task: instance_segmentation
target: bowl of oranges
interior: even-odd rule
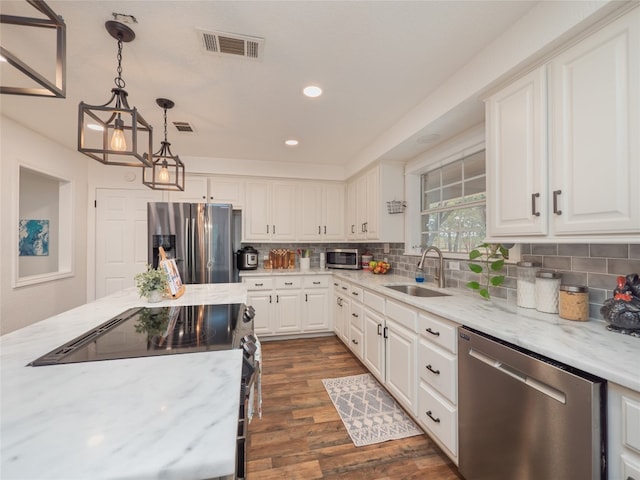
[[[377,274],[385,274],[391,269],[391,265],[387,262],[383,261],[370,261],[368,267],[368,268],[372,273]]]

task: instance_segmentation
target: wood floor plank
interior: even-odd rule
[[[334,480],[462,480],[455,466],[426,435],[422,435],[361,447],[354,446],[322,383],[322,379],[367,373],[366,369],[337,338],[333,337],[266,342],[262,342],[263,352],[262,387],[263,395],[263,419],[255,417],[248,427],[247,480],[311,480],[315,479]]]

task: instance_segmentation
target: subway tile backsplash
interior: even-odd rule
[[[590,318],[601,320],[600,308],[606,299],[611,297],[616,284],[616,276],[632,273],[640,273],[640,244],[521,244],[521,259],[525,261],[535,261],[541,263],[545,270],[556,271],[562,275],[562,284],[584,285],[589,286]],[[359,248],[362,253],[372,253],[375,259],[388,259],[392,266],[392,272],[413,279],[417,263],[419,259],[415,256],[404,255],[404,243],[389,243],[389,253],[384,253],[384,243],[341,244],[252,244],[260,253],[260,261],[272,248],[311,249],[311,267],[319,267],[319,253],[329,248]],[[469,270],[467,260],[446,260],[445,273],[448,287],[465,288],[466,283],[477,279],[477,275]],[[505,282],[500,287],[491,287],[491,295],[516,303],[517,266],[509,263],[505,268]],[[429,253],[426,270],[428,282],[432,281],[436,265],[436,258]],[[452,261],[456,263],[461,269],[451,270]]]

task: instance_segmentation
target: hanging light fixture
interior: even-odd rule
[[[141,151],[151,152],[152,146],[152,128],[139,113],[135,107],[131,108],[127,99],[128,93],[124,89],[126,84],[122,76],[122,42],[130,42],[135,38],[135,34],[131,28],[117,21],[106,21],[105,26],[110,35],[117,40],[118,48],[117,58],[118,62],[117,76],[114,80],[116,87],[111,89],[112,95],[107,104],[95,106],[80,102],[79,107],[78,132],[78,151],[106,165],[139,166],[152,166],[151,160],[146,157]]]
[[[184,191],[184,182],[185,168],[183,163],[177,155],[173,155],[170,149],[170,144],[167,139],[167,110],[173,108],[175,105],[173,101],[163,98],[157,98],[156,103],[164,109],[164,141],[162,141],[160,150],[150,157],[146,154],[147,160],[151,160],[153,166],[149,167],[143,167],[143,184],[154,190],[163,190]]]

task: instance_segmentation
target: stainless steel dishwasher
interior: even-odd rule
[[[606,479],[606,385],[604,380],[465,327],[458,327],[459,390],[458,409],[459,431],[459,469],[466,480],[585,480]]]

